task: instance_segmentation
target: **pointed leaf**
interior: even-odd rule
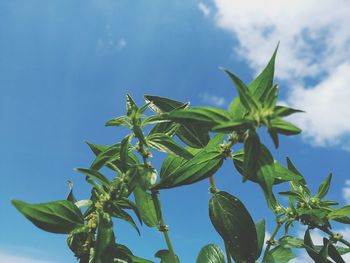
[[[330,174],[321,184],[319,187],[318,191],[315,197],[320,199],[324,197],[328,192],[329,190],[332,177],[332,174]]]
[[[158,222],[157,215],[153,202],[151,195],[140,187],[135,187],[134,192],[135,202],[137,206],[143,221],[148,227],[154,227],[158,226]]]
[[[256,229],[253,221],[248,211],[240,200],[226,192],[221,191],[214,194],[210,200],[209,205],[209,214],[212,224],[228,246],[229,251],[233,258],[237,262],[254,262],[257,257],[258,245],[258,241]]]
[[[266,259],[266,263],[286,263],[290,261],[292,259],[296,257],[296,256],[292,251],[290,248],[286,248],[279,246],[276,247],[269,251]]]
[[[270,127],[274,129],[279,133],[286,135],[292,135],[299,134],[301,131],[302,130],[291,123],[278,118],[274,119],[273,118],[270,122]]]
[[[88,181],[92,179],[97,181],[106,187],[109,188],[111,183],[110,182],[105,176],[96,170],[83,168],[76,168],[75,170],[86,175],[87,177],[86,181],[87,180]]]
[[[350,214],[350,205],[345,205],[347,206],[344,206],[340,208],[334,210],[328,214],[327,218],[331,219],[334,220],[332,219],[337,219],[349,216]]]
[[[47,203],[29,204],[19,200],[12,200],[12,203],[21,214],[22,214],[36,226],[39,228],[48,232],[57,233],[67,234],[74,229],[81,226],[84,222],[83,216],[80,210],[71,202],[66,200],[60,201],[49,202]]]
[[[214,244],[208,244],[201,249],[198,256],[196,260],[196,263],[225,263],[225,258],[224,253],[219,246],[218,246]]]
[[[264,244],[266,228],[266,223],[264,219],[260,220],[255,224],[255,226],[257,234],[258,245],[257,252],[257,257],[258,259],[261,254],[262,250]]]

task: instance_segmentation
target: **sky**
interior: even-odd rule
[[[106,120],[125,114],[125,95],[130,93],[137,103],[142,104],[144,94],[158,95],[182,101],[190,101],[192,106],[206,105],[227,108],[236,94],[233,84],[218,67],[226,67],[249,83],[265,65],[279,41],[280,43],[276,64],[276,81],[280,86],[280,103],[307,111],[290,119],[303,129],[302,135],[294,137],[282,137],[279,151],[273,151],[276,159],[283,162],[288,155],[306,178],[311,188],[316,191],[319,184],[331,171],[334,175],[332,187],[328,197],[343,204],[350,203],[350,181],[348,165],[350,156],[350,88],[350,32],[347,27],[350,22],[350,4],[347,0],[289,1],[265,0],[150,1],[102,0],[53,0],[49,1],[29,0],[0,0],[0,115],[2,122],[0,138],[2,148],[0,162],[1,171],[0,198],[2,233],[0,237],[0,262],[27,263],[56,263],[75,262],[74,257],[66,246],[64,235],[55,235],[38,230],[11,206],[10,200],[14,198],[34,203],[65,199],[68,192],[67,180],[73,181],[75,194],[80,200],[89,197],[89,188],[81,175],[72,170],[76,167],[88,167],[94,159],[85,142],[112,144],[124,137],[126,130],[103,127]],[[184,262],[194,262],[201,247],[209,243],[223,244],[208,219],[208,181],[202,181],[195,185],[162,191],[161,196],[165,219],[170,228],[170,235],[177,253]],[[216,177],[219,189],[227,191],[243,200],[255,220],[263,218],[273,221],[261,194],[254,184],[243,183],[230,162],[226,162]],[[155,229],[141,228],[141,239],[127,223],[114,221],[117,241],[130,247],[135,254],[151,259],[156,251],[165,247],[162,237]],[[350,238],[350,227],[336,226],[336,230]],[[305,254],[292,262],[307,262]],[[262,139],[270,148],[272,144],[266,135]],[[320,233],[314,231],[314,240],[321,241]],[[295,233],[301,236],[303,229],[297,225]],[[268,233],[272,232],[274,224],[268,224]],[[159,168],[161,163],[158,158],[153,163]]]

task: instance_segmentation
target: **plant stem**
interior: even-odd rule
[[[209,177],[210,186],[209,191],[210,189],[210,193],[215,194],[218,190],[215,184],[215,182],[214,175],[213,175]]]
[[[263,257],[262,263],[266,262],[266,260],[267,256],[272,244],[274,241],[274,239],[282,225],[283,225],[283,222],[278,220],[277,219],[277,224],[269,240],[266,242],[267,244]]]
[[[341,235],[338,235],[334,233],[325,227],[319,226],[320,227],[316,227],[319,229],[330,236],[331,237],[347,246],[350,248],[350,242],[346,241]]]
[[[159,229],[163,234],[165,240],[170,254],[174,262],[175,263],[179,262],[178,261],[171,242],[168,232],[169,231],[168,227],[165,223],[165,221],[162,213],[160,200],[158,196],[158,191],[152,191],[152,199],[157,213],[157,217],[159,224]]]
[[[165,223],[162,212],[160,200],[158,196],[159,191],[153,190],[151,192],[152,199],[157,215],[157,219],[159,223],[159,229],[163,234],[166,243],[168,248],[168,250],[173,261],[173,263],[178,263],[178,260],[173,248],[168,232],[169,231],[168,227]],[[143,159],[144,166],[151,169],[151,165],[148,159],[150,157],[149,156],[143,145],[142,141],[138,138],[139,142],[139,146],[138,151],[142,157]]]

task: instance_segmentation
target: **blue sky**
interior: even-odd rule
[[[350,74],[350,33],[344,28],[348,21],[348,3],[341,0],[334,1],[343,8],[329,12],[333,1],[309,2],[296,1],[282,4],[272,0],[263,6],[257,1],[144,1],[109,0],[69,1],[1,0],[0,5],[0,100],[2,127],[0,131],[2,149],[0,161],[2,179],[0,196],[2,232],[0,239],[0,261],[18,263],[75,262],[71,252],[66,248],[64,236],[59,236],[40,231],[23,218],[10,204],[12,197],[35,203],[64,199],[68,191],[67,180],[73,180],[77,197],[83,199],[89,196],[89,187],[85,184],[82,176],[72,170],[76,167],[88,167],[93,159],[84,141],[110,145],[124,137],[124,130],[103,127],[106,120],[124,114],[126,93],[131,94],[140,105],[144,94],[158,95],[191,102],[193,106],[206,105],[227,107],[236,94],[232,84],[219,67],[229,68],[247,82],[264,66],[279,40],[281,42],[277,62],[277,80],[280,84],[281,102],[306,110],[306,115],[292,119],[306,131],[303,136],[282,139],[280,148],[274,157],[282,161],[289,155],[306,177],[312,189],[332,171],[334,175],[334,183],[328,197],[350,203],[350,184],[348,172],[350,141],[350,109],[348,105],[350,90],[347,86]],[[208,220],[208,184],[205,180],[196,185],[161,192],[166,222],[170,225],[170,234],[176,250],[183,262],[194,262],[200,248],[207,243],[222,243]],[[219,189],[227,190],[244,201],[256,220],[262,218],[272,219],[262,198],[255,185],[242,182],[228,161],[216,176]],[[152,259],[157,250],[166,247],[158,231],[142,227],[142,239],[125,223],[116,220],[116,235],[119,242],[129,245],[136,254]],[[350,228],[340,229],[350,237]],[[271,147],[269,139],[264,136],[264,142]]]

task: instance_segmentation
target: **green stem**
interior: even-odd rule
[[[283,224],[283,222],[278,220],[277,219],[277,224],[270,238],[267,242],[267,244],[263,257],[262,263],[266,262],[267,256],[275,237]]]
[[[320,227],[316,227],[319,229],[330,236],[332,238],[337,241],[341,242],[342,243],[350,248],[350,242],[346,241],[341,235],[337,234],[334,233],[325,227],[319,226]]]
[[[159,229],[163,234],[165,240],[170,254],[172,259],[173,259],[174,263],[177,263],[178,261],[171,242],[168,232],[169,231],[168,227],[165,223],[165,221],[162,213],[160,200],[158,196],[158,191],[152,191],[152,198],[155,208],[157,214],[157,218],[159,223]]]
[[[168,248],[168,250],[173,261],[173,263],[178,263],[178,261],[171,242],[168,232],[169,231],[168,227],[165,223],[162,212],[160,200],[158,196],[158,191],[156,191],[152,190],[151,193],[152,199],[156,212],[157,215],[157,219],[159,223],[159,229],[163,234],[166,243]],[[148,159],[148,151],[146,151],[142,142],[138,137],[139,142],[139,146],[138,151],[139,152],[143,159],[144,166],[148,168],[152,168],[150,163]]]
[[[209,177],[210,186],[209,191],[210,189],[210,193],[215,194],[218,190],[215,184],[215,180],[213,175]]]

